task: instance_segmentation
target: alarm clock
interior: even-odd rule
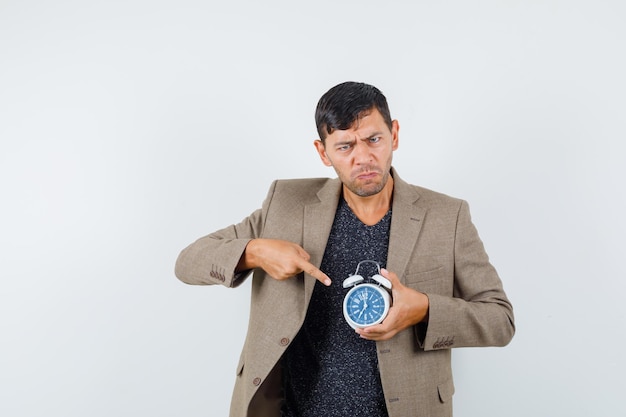
[[[391,282],[380,274],[380,266],[377,261],[365,260],[358,263],[355,273],[343,281],[343,288],[347,288],[352,287],[344,297],[343,306],[343,311],[344,317],[348,324],[354,329],[367,327],[381,323],[388,313],[392,301],[390,293],[392,287]],[[378,273],[370,277],[371,282],[364,282],[365,280],[358,272],[362,263],[373,263],[377,265]]]

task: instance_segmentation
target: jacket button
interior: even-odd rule
[[[290,339],[288,338],[282,338],[280,341],[280,345],[282,346],[286,346],[290,343]]]
[[[255,379],[254,377],[253,383],[255,386],[259,386],[261,382],[261,378],[257,377]]]

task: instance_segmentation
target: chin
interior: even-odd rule
[[[384,188],[384,184],[372,184],[371,186],[361,187],[355,187],[351,189],[352,192],[361,197],[367,197],[375,195],[381,192]]]

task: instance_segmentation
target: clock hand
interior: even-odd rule
[[[367,301],[365,299],[363,303],[363,308],[359,314],[359,319],[368,307]]]
[[[367,308],[367,304],[365,301],[363,304],[363,307],[359,313],[358,317],[359,319]]]

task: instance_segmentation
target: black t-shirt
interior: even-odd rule
[[[318,417],[322,416],[341,417],[388,417],[380,379],[375,342],[362,339],[345,321],[342,310],[343,300],[348,290],[342,287],[343,280],[354,274],[358,263],[364,260],[372,260],[378,262],[381,268],[386,266],[391,218],[391,209],[376,225],[368,226],[361,222],[350,209],[342,198],[338,207],[320,268],[333,279],[330,288],[316,283],[304,324],[282,359],[285,400],[282,409],[283,417]],[[359,269],[359,274],[366,278],[378,272],[375,263],[363,263]]]

